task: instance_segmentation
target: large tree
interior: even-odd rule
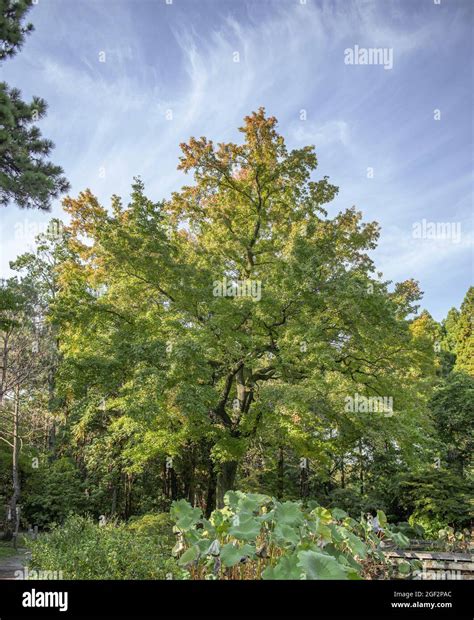
[[[461,305],[459,317],[457,324],[456,335],[456,361],[454,369],[457,371],[465,372],[474,377],[474,286],[470,286]]]
[[[34,208],[49,210],[52,200],[68,190],[69,185],[63,174],[62,168],[51,163],[48,159],[54,145],[50,140],[43,138],[39,128],[34,124],[46,115],[47,104],[42,98],[34,97],[31,103],[24,102],[18,89],[9,87],[5,82],[0,82],[0,206],[6,206],[13,203],[22,208]],[[31,24],[23,25],[23,21],[32,4],[32,0],[0,0],[0,63],[12,56],[21,48],[26,34],[34,30]]]
[[[218,144],[201,137],[182,145],[181,170],[194,172],[194,184],[174,194],[169,202],[156,204],[145,197],[142,182],[136,182],[128,208],[115,196],[110,214],[88,190],[64,203],[71,216],[69,248],[75,255],[61,266],[60,293],[53,314],[61,327],[63,392],[76,416],[75,436],[88,445],[96,441],[103,455],[109,448],[100,437],[115,436],[109,450],[123,448],[116,466],[131,472],[134,463],[171,453],[185,478],[207,468],[207,506],[222,502],[223,495],[242,474],[248,457],[263,441],[277,456],[289,448],[300,458],[306,458],[322,472],[330,455],[347,449],[349,467],[355,467],[364,482],[364,461],[394,442],[397,449],[418,450],[424,434],[423,396],[419,394],[422,367],[434,350],[419,349],[406,321],[420,292],[412,281],[397,286],[392,294],[377,276],[367,251],[376,246],[378,224],[362,222],[362,215],[353,208],[329,217],[324,207],[338,191],[326,178],[318,181],[311,179],[318,162],[312,146],[288,151],[274,119],[261,109],[245,118],[242,144]],[[393,411],[346,411],[345,401],[356,396],[393,399]]]

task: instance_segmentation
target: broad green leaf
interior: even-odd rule
[[[232,543],[228,543],[222,547],[220,555],[222,563],[225,567],[231,567],[235,565],[240,562],[242,558],[247,557],[251,557],[255,552],[255,548],[251,546],[246,544],[241,547],[236,546]]]
[[[224,504],[229,507],[232,511],[236,511],[238,507],[239,501],[243,494],[238,491],[227,491],[224,497]]]
[[[358,574],[362,571],[362,566],[357,562],[351,553],[347,552],[339,553],[341,552],[332,553],[330,548],[328,549],[329,545],[324,547],[324,552],[334,556],[340,563],[346,566],[352,570],[355,570]]]
[[[201,509],[192,507],[186,500],[182,499],[181,500],[173,502],[170,512],[176,520],[176,525],[180,530],[185,531],[194,527],[200,519],[202,515]]]
[[[203,538],[196,542],[196,546],[197,546],[199,550],[201,555],[204,556],[208,554],[210,548],[213,541],[210,540],[206,538]]]
[[[329,524],[328,527],[331,531],[332,541],[336,543],[340,543],[344,541],[343,531],[344,533],[345,529],[344,527],[334,524]]]
[[[254,540],[258,535],[260,531],[261,525],[259,521],[255,518],[246,514],[239,516],[238,524],[232,526],[229,531],[229,534],[240,540]]]
[[[323,507],[319,506],[313,510],[311,514],[314,515],[320,519],[322,523],[327,524],[329,524],[332,520],[332,515],[330,511]]]
[[[262,494],[255,494],[249,493],[240,498],[238,505],[239,512],[244,513],[254,513],[259,512],[261,507],[266,503],[270,501],[269,497]]]
[[[287,544],[297,545],[300,541],[300,537],[299,532],[289,525],[285,523],[278,522],[275,527],[273,533],[272,533],[275,540],[280,543]]]
[[[322,538],[324,542],[329,542],[333,540],[332,529],[334,527],[333,524],[326,525],[318,516],[314,521],[310,521],[308,526],[311,532]]]
[[[336,560],[333,556],[320,552],[310,550],[308,551],[300,551],[298,554],[298,564],[302,569],[307,579],[319,580],[342,579],[347,579],[347,571],[345,567]]]
[[[269,522],[275,519],[275,510],[271,510],[267,512],[264,512],[260,515],[256,517],[261,523]]]
[[[360,523],[354,519],[350,517],[346,517],[343,521],[342,525],[347,528],[351,529],[352,530],[360,530],[362,534],[363,531],[363,528],[362,528]]]
[[[346,512],[343,510],[338,508],[334,508],[331,512],[334,519],[339,520],[341,520],[347,517],[348,516]]]
[[[183,566],[192,562],[196,560],[199,556],[199,548],[196,546],[192,546],[184,552],[184,554],[180,557],[179,562],[180,565]]]
[[[395,532],[391,532],[390,531],[389,536],[395,543],[399,548],[405,548],[409,546],[410,542],[408,538],[404,535],[400,533]]]
[[[360,557],[365,558],[367,554],[367,548],[365,543],[359,538],[351,532],[344,529],[343,536],[352,554]]]
[[[280,558],[275,566],[268,566],[262,573],[262,579],[267,580],[296,580],[301,579],[302,573],[301,569],[298,564],[299,560],[297,554],[291,554],[293,555],[279,557]]]
[[[304,518],[301,509],[300,505],[297,503],[288,501],[286,502],[277,504],[275,508],[275,521],[278,523],[290,525],[298,525],[304,522]]]

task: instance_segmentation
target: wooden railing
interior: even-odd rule
[[[466,580],[474,579],[474,558],[472,553],[439,552],[435,551],[420,551],[413,549],[408,550],[393,549],[384,551],[385,556],[391,561],[394,566],[404,561],[415,560],[419,560],[422,564],[422,569],[416,570],[412,578],[426,580],[436,580],[440,579],[445,580]]]

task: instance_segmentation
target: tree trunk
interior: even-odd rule
[[[182,471],[181,475],[183,486],[183,493],[188,502],[195,506],[195,474],[196,466],[195,449],[193,445],[191,445],[185,458],[183,461]]]
[[[18,502],[20,498],[20,494],[19,457],[19,385],[15,389],[14,409],[13,422],[13,444],[12,467],[13,492],[10,504],[11,518],[13,545],[16,550],[17,539],[19,528],[19,509]]]
[[[309,495],[309,463],[306,459],[306,467],[301,467],[300,472],[300,495],[301,499],[306,499]]]
[[[171,500],[173,501],[177,499],[178,497],[178,480],[175,469],[173,467],[169,469],[170,483],[170,492]]]
[[[209,459],[208,474],[208,481],[206,498],[205,507],[205,514],[206,518],[209,518],[216,505],[217,476],[215,470],[214,465],[211,459]]]
[[[281,500],[284,496],[284,452],[282,447],[279,448],[278,472],[278,499]]]
[[[112,489],[111,508],[111,514],[112,516],[116,514],[117,506],[117,494],[118,496],[117,487],[117,483],[114,482],[113,485]]]
[[[362,440],[359,440],[359,464],[360,468],[359,470],[360,488],[360,492],[363,496],[364,492],[364,470],[363,459],[362,444]]]
[[[1,356],[2,356],[0,370],[0,405],[2,405],[5,392],[8,359],[8,355],[9,347],[8,349],[9,339],[9,335],[5,334],[3,338]]]
[[[219,472],[217,476],[217,487],[216,492],[217,508],[224,508],[224,496],[226,492],[233,489],[237,471],[237,461],[229,461],[221,464]]]
[[[133,480],[133,474],[126,473],[124,477],[124,506],[123,515],[124,519],[128,519],[131,513],[131,499]]]
[[[173,501],[177,499],[178,495],[178,481],[175,470],[171,461],[166,460],[164,466],[163,474],[164,486],[164,493],[167,499]]]

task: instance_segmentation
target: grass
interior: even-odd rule
[[[13,548],[12,543],[11,541],[0,541],[0,559],[5,558],[11,557],[17,554],[18,552]]]

